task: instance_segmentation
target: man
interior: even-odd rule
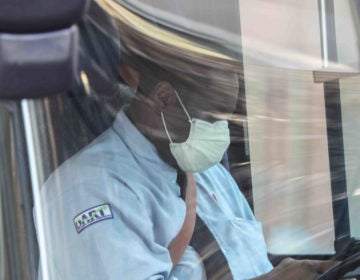
[[[215,90],[210,83],[193,86],[160,68],[151,78],[141,78],[151,69],[157,68],[156,64],[143,61],[142,65],[149,64],[138,73],[138,97],[129,106],[120,112],[112,127],[82,151],[63,164],[48,180],[42,191],[42,202],[46,232],[46,250],[50,279],[206,279],[206,272],[197,252],[189,244],[193,235],[196,217],[195,208],[199,217],[212,233],[225,258],[231,273],[226,276],[236,279],[247,279],[263,275],[258,279],[313,279],[327,267],[327,263],[287,260],[273,270],[269,262],[260,224],[256,222],[245,199],[226,170],[219,164],[211,162],[212,166],[200,172],[192,172],[193,166],[179,166],[180,158],[176,159],[170,148],[170,143],[182,143],[188,139],[194,120],[214,123],[232,113],[237,96],[237,78],[235,74],[223,76],[226,82],[225,96],[222,103],[212,101]],[[225,74],[212,68],[207,74],[218,77]],[[181,187],[177,183],[177,178],[185,178]],[[181,189],[186,191],[181,199]]]
[[[203,67],[198,71],[199,65],[190,62],[184,63],[181,69],[163,63],[153,62],[130,51],[121,72],[123,77],[137,93],[131,104],[120,111],[111,127],[83,150],[67,161],[54,172],[43,187],[41,197],[42,217],[44,232],[44,247],[42,251],[43,268],[51,279],[251,279],[313,279],[327,268],[331,263],[311,261],[296,261],[288,259],[273,269],[267,257],[267,252],[260,224],[255,219],[246,201],[228,172],[219,162],[229,143],[229,133],[226,120],[234,110],[238,92],[238,77],[236,73],[219,67]],[[202,246],[197,246],[204,232],[208,236]]]

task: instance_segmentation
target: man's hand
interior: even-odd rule
[[[186,173],[187,183],[185,200],[186,206],[186,216],[182,227],[180,231],[176,237],[172,240],[168,247],[173,265],[174,268],[182,257],[192,237],[194,230],[196,219],[197,192],[196,191],[196,183],[194,175],[191,173]]]
[[[337,264],[337,262],[332,260],[328,261],[310,260],[297,260],[290,258],[286,258],[277,266],[273,270],[266,274],[252,280],[275,280],[279,279],[284,280],[312,280],[314,279],[329,269],[333,266]]]

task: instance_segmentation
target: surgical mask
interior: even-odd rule
[[[190,123],[190,130],[189,135],[186,141],[182,143],[174,143],[167,129],[163,113],[161,112],[162,121],[167,135],[170,141],[170,150],[180,168],[186,172],[201,172],[211,167],[220,162],[230,143],[230,135],[227,121],[223,120],[212,123],[202,120],[190,117],[177,92],[175,90],[175,93]]]

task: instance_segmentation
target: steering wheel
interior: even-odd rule
[[[348,272],[352,271],[355,269],[360,266],[360,252],[357,253],[345,259],[338,264],[334,266],[316,278],[316,280],[330,280],[341,279],[339,278],[343,276]]]

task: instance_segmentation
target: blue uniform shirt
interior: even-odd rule
[[[41,195],[41,203],[45,232],[45,257],[48,264],[46,268],[51,280],[90,279],[98,280],[103,279],[206,279],[203,266],[195,250],[189,246],[179,264],[173,269],[169,252],[167,248],[172,239],[177,235],[182,226],[185,217],[186,207],[184,202],[180,197],[180,189],[176,182],[177,172],[160,158],[154,146],[135,128],[126,116],[124,111],[120,111],[113,125],[84,149],[68,160],[53,173],[42,188]],[[227,260],[234,279],[248,279],[268,272],[272,267],[267,258],[267,251],[260,224],[255,219],[246,201],[228,172],[219,164],[203,172],[196,174],[198,197],[197,212],[214,236]]]

